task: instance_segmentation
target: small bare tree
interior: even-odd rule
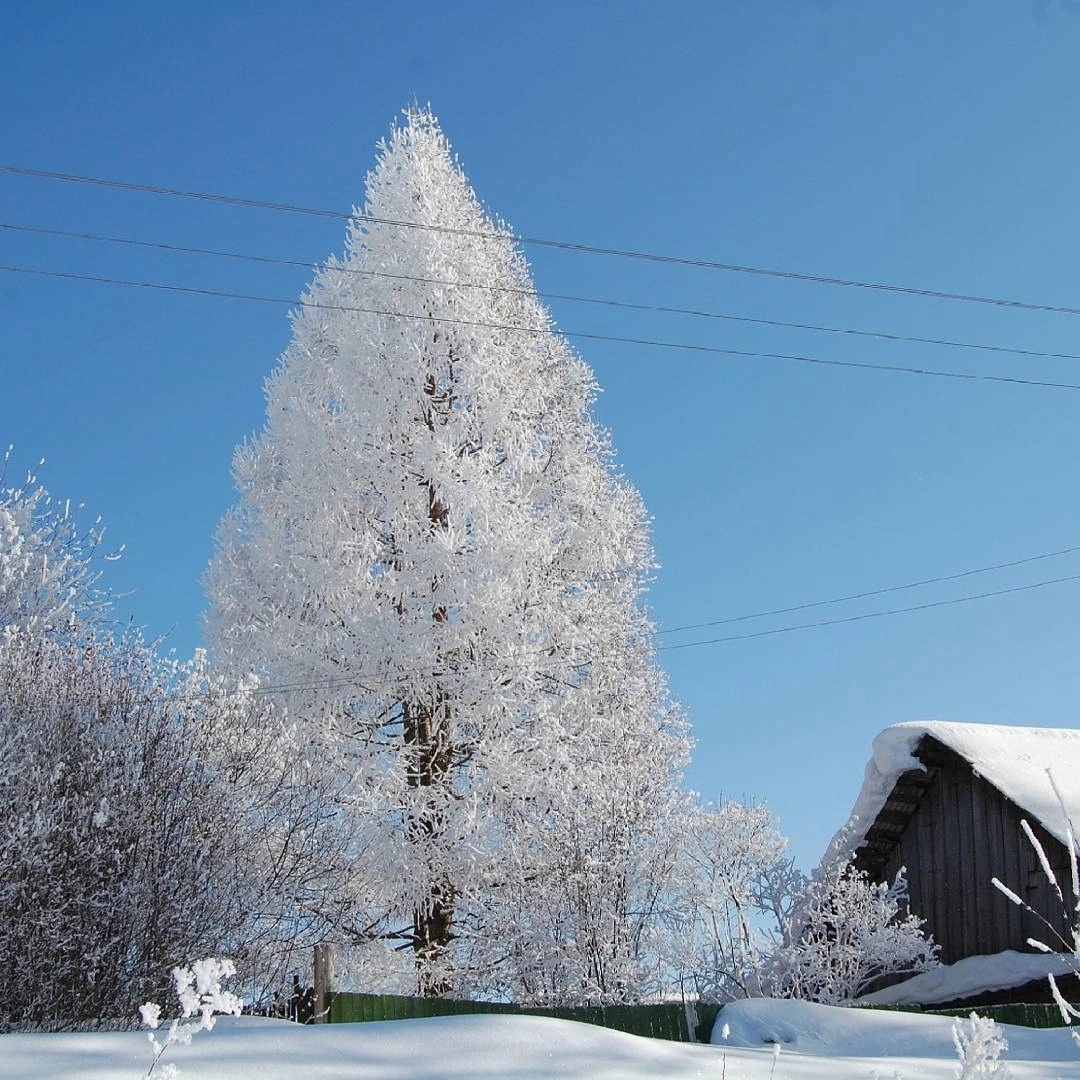
[[[791,869],[790,860],[783,858],[786,841],[780,834],[774,817],[765,805],[725,800],[718,805],[695,806],[689,811],[676,876],[678,884],[667,904],[669,964],[673,979],[683,993],[701,1000],[723,1001],[759,993],[762,963],[775,943],[771,925],[775,919],[771,907],[786,911],[792,891],[784,868]]]

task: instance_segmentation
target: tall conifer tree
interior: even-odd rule
[[[516,922],[534,935],[524,952],[553,949],[564,928],[528,905],[562,874],[565,910],[587,902],[581,886],[589,861],[640,858],[638,823],[657,833],[659,812],[669,813],[687,748],[685,725],[667,704],[640,596],[652,564],[646,515],[637,493],[616,471],[609,442],[589,413],[595,389],[591,372],[554,330],[510,232],[483,211],[430,112],[413,109],[384,145],[366,186],[366,205],[349,223],[345,254],[321,267],[294,318],[293,340],[266,385],[267,425],[233,459],[239,501],[222,523],[207,579],[209,640],[220,662],[261,674],[305,731],[312,756],[341,777],[336,814],[351,815],[364,861],[359,887],[383,934],[413,950],[419,991],[434,995],[481,985],[475,967],[523,955],[521,943],[504,939]],[[578,964],[527,964],[504,985],[510,992],[543,997],[535,981],[577,980],[577,997],[626,996],[626,968],[608,991],[600,959],[585,956],[606,929],[591,926]],[[588,821],[609,822],[622,855],[600,850]],[[611,913],[622,919],[637,883],[624,877]]]

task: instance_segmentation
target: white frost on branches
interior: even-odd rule
[[[414,109],[393,133],[368,179],[365,209],[350,222],[345,253],[319,270],[294,321],[293,340],[266,385],[266,428],[233,459],[240,500],[223,522],[206,582],[211,603],[207,624],[215,658],[230,670],[259,673],[303,736],[303,752],[335,787],[327,812],[350,823],[354,840],[342,859],[354,866],[360,906],[381,919],[375,938],[413,950],[421,991],[434,994],[499,980],[529,996],[559,993],[614,1000],[639,995],[648,927],[671,860],[668,826],[682,802],[675,791],[689,748],[686,723],[669,702],[640,598],[653,561],[642,500],[616,470],[608,438],[592,420],[593,375],[553,328],[509,231],[485,214],[430,112]]]
[[[73,641],[30,638],[26,633],[0,640],[0,926],[0,1023],[58,1023],[114,1015],[132,1007],[132,998],[156,989],[159,973],[195,950],[243,946],[255,950],[258,933],[248,913],[259,893],[261,859],[257,835],[238,813],[250,794],[250,762],[230,769],[240,739],[228,724],[243,717],[246,704],[231,698],[229,707],[203,711],[208,699],[172,697],[169,669],[135,638]]]
[[[158,989],[161,973],[193,953],[221,951],[243,956],[255,991],[279,979],[292,951],[317,941],[326,916],[329,875],[313,880],[310,867],[316,856],[332,862],[340,835],[323,826],[319,779],[312,780],[289,729],[268,712],[253,680],[228,681],[208,671],[201,655],[186,665],[161,659],[132,632],[115,640],[101,623],[109,598],[96,585],[95,542],[74,528],[68,509],[52,510],[41,487],[0,496],[0,573],[3,583],[0,640],[0,924],[0,1030],[15,1025],[59,1026],[125,1013],[140,996]],[[351,912],[340,904],[332,910],[339,919]]]
[[[882,976],[920,971],[935,964],[936,947],[922,935],[922,921],[908,912],[906,883],[901,873],[894,882],[873,883],[852,868],[844,857],[846,836],[842,834],[821,865],[808,880],[784,854],[786,844],[766,806],[725,801],[716,807],[691,807],[673,888],[665,912],[668,934],[665,957],[671,979],[684,995],[714,1002],[756,996],[791,997],[834,1005],[849,1004]]]
[[[872,882],[865,873],[852,867],[843,854],[848,848],[846,832],[841,832],[819,869],[795,897],[785,943],[772,955],[766,984],[771,994],[831,1004],[848,1004],[868,990],[881,977],[897,974],[915,974],[936,965],[937,946],[922,933],[923,920],[909,911],[907,885],[902,869],[892,882]]]
[[[1027,820],[1021,819],[1021,828],[1036,856],[1048,883],[1058,898],[1061,913],[1052,921],[1049,912],[1038,911],[995,876],[990,883],[1011,902],[1043,924],[1050,940],[1056,939],[1056,946],[1044,940],[1028,937],[1027,944],[1041,953],[1059,955],[1076,976],[1080,978],[1080,849],[1072,814],[1052,769],[1046,768],[1046,774],[1057,805],[1069,861],[1068,897],[1057,876],[1045,849]],[[1080,1008],[1066,1000],[1052,971],[1047,976],[1052,999],[1057,1006],[1064,1024],[1069,1025],[1080,1018]],[[1074,1032],[1074,1037],[1080,1045],[1080,1038]]]
[[[967,1020],[957,1020],[952,1027],[952,1035],[959,1062],[955,1075],[958,1080],[1010,1080],[1012,1072],[1004,1062],[999,1061],[999,1057],[1009,1046],[1001,1027],[991,1019],[980,1017],[973,1011]]]
[[[98,521],[86,531],[80,530],[70,503],[54,504],[45,488],[31,474],[22,486],[0,490],[0,633],[22,632],[37,635],[70,632],[77,623],[85,629],[102,619],[110,607],[107,595],[97,587],[100,572],[94,564],[104,534]],[[12,455],[9,448],[0,467],[0,482]]]
[[[760,993],[763,964],[769,952],[778,944],[779,932],[786,922],[795,892],[804,879],[784,856],[786,842],[778,830],[776,820],[764,805],[724,800],[717,806],[695,807],[684,836],[675,888],[669,908],[669,965],[682,993],[703,1000],[723,1001]]]
[[[154,1057],[145,1077],[152,1076],[165,1053],[171,1046],[190,1043],[192,1036],[201,1030],[213,1030],[218,1014],[241,1015],[242,1002],[239,996],[223,987],[223,982],[236,974],[236,967],[232,960],[211,957],[196,961],[189,967],[179,966],[172,970],[173,985],[180,1005],[180,1015],[173,1020],[163,1042],[155,1033],[161,1024],[162,1007],[154,1002],[146,1002],[138,1010],[142,1025],[148,1029],[147,1034]],[[171,1063],[164,1067],[162,1075],[170,1080],[179,1076],[179,1070]]]

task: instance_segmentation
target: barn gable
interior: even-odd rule
[[[951,964],[968,957],[996,955],[1011,950],[1030,953],[1029,937],[1047,940],[1051,933],[1040,921],[1007,900],[990,883],[995,876],[1009,886],[1069,940],[1068,915],[1048,881],[1019,823],[1026,818],[1042,845],[1057,876],[1067,890],[1069,825],[1046,771],[1049,767],[1068,807],[1080,808],[1080,731],[929,722],[899,725],[878,735],[855,810],[858,819],[847,841],[855,865],[877,880],[891,879],[902,866],[907,870],[911,910],[926,920],[925,930],[940,945],[942,963]]]

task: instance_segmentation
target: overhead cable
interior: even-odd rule
[[[1056,578],[972,595],[892,609],[875,611],[813,622],[684,643],[660,646],[657,651],[672,651],[721,644],[730,642],[778,635],[910,613],[961,604],[1080,580],[1080,573]]]
[[[689,649],[786,634],[958,605],[1080,580],[1080,573],[1052,579],[966,596],[898,608],[863,613],[855,615],[660,647],[657,652]],[[268,684],[249,688],[237,688],[217,691],[222,697],[246,693],[259,696],[321,691],[333,691],[354,688],[375,694],[371,684],[387,684],[420,676],[428,676],[434,679],[450,679],[461,672],[450,670],[440,672],[416,669],[404,669],[393,672],[358,672],[353,675]],[[565,660],[565,671],[576,670],[594,663],[603,656],[582,660]],[[576,690],[574,685],[548,672],[532,671],[529,676],[544,678]],[[215,691],[177,696],[181,698],[196,699],[214,697]],[[472,666],[488,667],[484,660],[472,660],[465,668]],[[527,650],[535,654],[551,652],[548,647]]]
[[[335,271],[359,276],[538,297],[545,300],[585,304],[650,313],[690,317],[780,328],[844,335],[909,344],[920,344],[1050,359],[1080,360],[1080,355],[973,342],[901,334],[887,331],[852,328],[757,317],[747,315],[534,290],[486,283],[422,277],[339,265],[334,267]],[[312,269],[316,266],[310,261],[172,244],[164,242],[0,222],[0,229],[35,235],[43,235],[181,254],[213,257],[265,265],[276,265]]]
[[[898,585],[878,588],[834,598],[752,613],[658,630],[658,634],[671,634],[792,613],[824,606],[828,606],[965,578],[981,574],[1012,568],[1030,563],[1080,552],[1080,545],[1055,551],[1043,553],[1005,562]]]
[[[962,372],[894,364],[882,364],[758,350],[750,350],[645,338],[612,335],[550,327],[533,327],[436,316],[360,306],[331,304],[155,282],[116,278],[0,264],[0,271],[65,280],[88,282],[176,293],[273,304],[320,310],[360,313],[432,323],[464,326],[520,333],[558,336],[579,340],[589,340],[749,359],[772,359],[816,365],[967,381],[1018,385],[1078,392],[1080,384],[969,372]]]
[[[0,164],[0,172],[29,177],[268,210],[428,231],[551,248],[586,254],[601,255],[700,269],[714,270],[803,282],[887,292],[926,298],[1069,315],[1080,315],[1080,308],[1075,307],[885,283],[657,253],[599,246],[576,242],[526,236],[515,236],[508,232],[465,229],[434,224],[384,218],[355,211],[330,210],[223,194],[180,189],[4,164]]]

